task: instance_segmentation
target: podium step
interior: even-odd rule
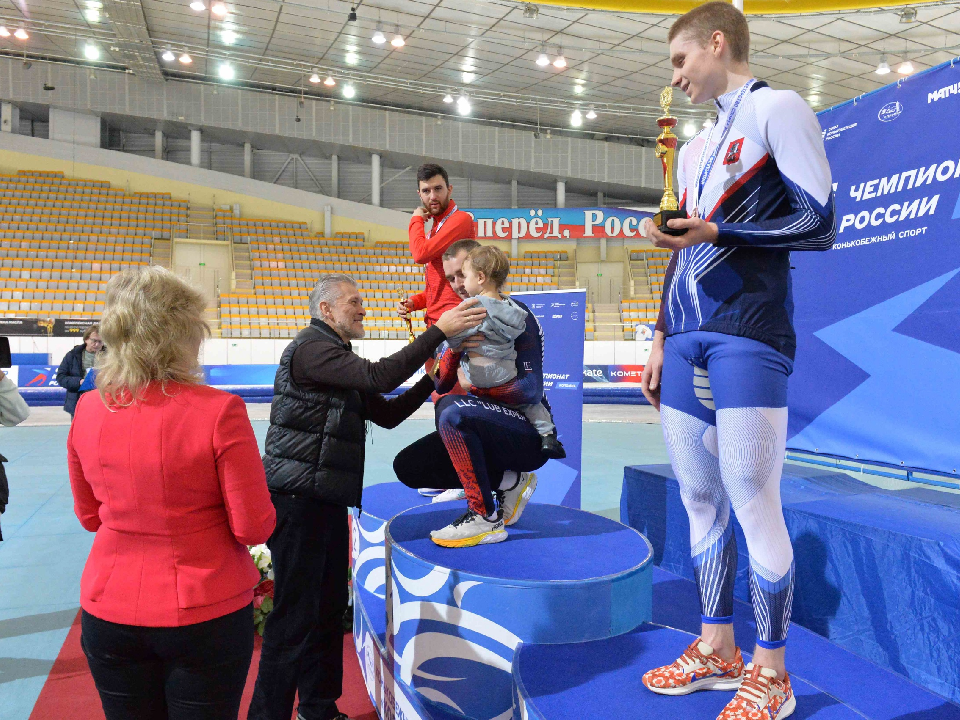
[[[445,526],[462,514],[463,507],[417,506],[394,517],[387,525],[387,646],[394,654],[397,679],[429,704],[478,720],[510,717],[513,689],[510,665],[519,642],[555,643],[591,641],[627,632],[651,617],[651,553],[648,541],[636,531],[604,517],[562,506],[529,504],[520,522],[509,529],[509,538],[500,544],[456,549],[439,547],[430,540],[429,531]]]
[[[518,651],[514,664],[518,717],[534,720],[565,720],[569,718],[616,718],[620,720],[662,720],[666,718],[715,718],[734,695],[733,691],[705,691],[682,696],[666,696],[653,693],[642,684],[642,675],[649,669],[673,662],[696,636],[674,629],[645,623],[635,631],[617,637],[586,643],[558,645],[523,645]],[[864,716],[793,674],[791,681],[797,701],[796,716],[813,720],[861,720]]]

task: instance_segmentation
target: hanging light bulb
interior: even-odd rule
[[[579,127],[582,125],[583,119],[582,115],[579,109],[573,111],[571,118],[571,125],[574,127]]]
[[[350,65],[354,65],[358,64],[359,60],[359,56],[354,52],[348,52],[345,56],[345,62]]]
[[[567,62],[563,54],[562,48],[559,48],[559,54],[557,58],[553,62],[553,66],[558,69],[562,69],[567,66]]]
[[[84,47],[84,56],[89,60],[94,61],[100,58],[100,51],[98,47],[88,42]]]
[[[211,8],[211,12],[216,15],[220,17],[226,16],[228,12],[227,6],[222,2],[214,2]]]
[[[906,75],[911,74],[915,71],[911,61],[905,59],[898,68],[897,71],[900,74]]]
[[[346,84],[343,89],[343,96],[348,99],[354,98],[356,94],[356,90],[352,84]]]
[[[324,81],[324,85],[330,87],[331,87],[335,86],[336,82],[334,78],[332,76],[328,76]]]
[[[188,65],[192,63],[192,59],[190,55],[185,52],[179,57],[179,62],[182,64]]]
[[[313,72],[309,78],[309,82],[316,84],[320,83],[321,81],[319,74],[317,72]]]
[[[235,79],[235,71],[233,67],[228,63],[224,62],[225,63],[221,63],[218,69],[218,74],[221,79],[227,81]]]
[[[197,12],[201,12],[207,9],[206,8],[205,4],[199,0],[195,0],[188,5],[193,11]]]
[[[453,103],[453,98],[448,92],[443,98],[443,102],[448,104]]]
[[[695,124],[691,121],[687,121],[684,125],[682,129],[683,134],[687,138],[693,137],[696,133],[696,128]]]
[[[540,67],[547,67],[550,63],[550,59],[546,53],[543,45],[541,45],[540,53],[536,60],[536,64]]]
[[[25,40],[29,39],[29,35],[25,29],[21,27],[16,30],[14,34],[15,37],[21,40]]]
[[[166,62],[172,62],[176,59],[174,54],[169,48],[162,54],[161,58]]]
[[[586,119],[591,120],[596,119],[597,115],[595,111],[594,106],[591,105],[588,110],[586,114]]]
[[[466,95],[461,95],[457,100],[457,109],[459,114],[465,116],[471,113],[471,106],[469,100]]]
[[[376,30],[374,34],[371,39],[373,43],[377,45],[381,45],[386,42],[386,38],[383,33],[381,27],[378,22]]]
[[[405,40],[401,35],[399,25],[397,25],[396,28],[395,35],[391,41],[391,45],[395,48],[402,48],[405,44]]]
[[[11,34],[9,30],[4,26],[0,26],[0,37],[9,37]]]
[[[475,73],[469,72],[462,72],[462,79],[465,84],[471,84],[476,77]]]
[[[884,75],[890,73],[890,68],[885,55],[881,55],[881,59],[876,69],[876,74],[880,75]]]

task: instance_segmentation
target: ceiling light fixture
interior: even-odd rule
[[[683,125],[682,132],[686,138],[690,138],[695,135],[697,130],[695,125],[693,121],[688,121]]]
[[[236,32],[231,29],[224,29],[221,33],[221,38],[224,44],[230,45],[234,44],[239,37]]]
[[[914,8],[909,8],[909,7],[901,10],[897,13],[900,18],[899,22],[905,24],[912,23],[917,20],[917,10]]]
[[[891,70],[887,60],[885,53],[881,58],[875,72],[879,75],[884,75],[890,73]]]
[[[359,60],[359,56],[354,52],[348,52],[345,56],[345,62],[350,65],[354,65],[358,64]]]
[[[900,74],[906,75],[914,73],[914,67],[911,61],[905,59],[898,68],[897,71]]]
[[[391,45],[395,48],[400,48],[405,45],[405,41],[400,32],[399,26],[396,27],[395,35],[391,41]]]
[[[538,6],[529,3],[525,5],[523,12],[523,17],[526,19],[536,19],[539,11]]]
[[[357,18],[356,7],[351,7],[347,20],[349,22],[356,22]]]
[[[581,113],[579,109],[573,111],[571,118],[571,125],[574,127],[580,127],[583,122],[583,118]]]
[[[348,99],[354,98],[356,94],[356,90],[352,84],[346,84],[343,89],[343,96]]]
[[[596,113],[593,105],[591,105],[588,110],[585,117],[589,120],[597,119],[597,113]]]
[[[192,58],[185,51],[179,58],[179,62],[182,64],[188,65],[192,63]]]
[[[324,81],[324,85],[330,87],[331,87],[335,86],[336,82],[334,78],[332,76],[328,76]]]
[[[582,85],[578,84],[574,86],[574,92],[577,94],[582,94],[586,88]]]
[[[0,26],[0,37],[9,37],[11,34],[9,30],[4,26]]]
[[[448,92],[443,98],[443,102],[448,104],[453,103],[453,97]]]
[[[25,29],[21,27],[16,30],[14,34],[15,37],[21,40],[25,40],[29,39],[29,35]]]
[[[464,83],[469,84],[473,82],[476,78],[476,74],[471,72],[462,72],[462,79]]]
[[[88,42],[84,47],[84,56],[89,60],[94,61],[99,59],[100,55],[100,51],[98,47]]]
[[[235,79],[235,69],[228,63],[224,62],[219,65],[218,72],[219,77],[223,80],[228,81]]]
[[[96,23],[100,21],[100,12],[99,8],[95,7],[89,7],[84,10],[84,15],[88,21],[92,23]]]
[[[462,94],[457,100],[457,109],[459,114],[465,116],[470,114],[472,108],[468,98],[466,95]]]
[[[321,80],[318,74],[319,73],[313,72],[310,76],[308,81],[314,84],[317,84],[321,82]]]
[[[162,54],[161,58],[166,62],[172,62],[176,59],[174,54],[169,48]]]
[[[567,66],[567,62],[563,54],[562,48],[559,48],[559,54],[557,58],[553,62],[553,66],[558,69],[562,69]]]
[[[549,65],[550,61],[543,44],[541,44],[540,54],[538,56],[536,60],[536,64],[541,67],[545,67]]]
[[[211,12],[215,15],[222,17],[226,16],[228,14],[228,10],[226,4],[222,2],[214,2],[211,7]]]
[[[371,39],[373,43],[377,45],[381,45],[386,42],[386,38],[382,31],[380,24],[378,23],[376,30],[374,34]]]
[[[197,12],[201,12],[207,9],[204,3],[198,0],[194,0],[189,6],[193,11]]]

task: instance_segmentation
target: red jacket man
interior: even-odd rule
[[[423,205],[413,212],[408,229],[410,250],[414,261],[425,266],[425,290],[413,295],[400,305],[401,314],[415,310],[425,310],[425,322],[429,328],[443,312],[459,304],[462,300],[452,289],[444,276],[442,258],[444,251],[457,240],[475,238],[475,230],[472,217],[467,213],[458,209],[451,197],[452,191],[448,174],[441,166],[434,164],[424,164],[417,171],[418,191]],[[434,221],[428,238],[425,230],[425,224],[428,217]]]

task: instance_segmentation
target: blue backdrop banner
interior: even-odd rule
[[[832,251],[795,253],[792,257],[798,343],[796,368],[790,386],[789,446],[796,449],[951,474],[960,470],[960,297],[960,98],[960,66],[946,64],[820,114],[836,195],[838,236]]]
[[[581,465],[583,386],[582,382],[586,300],[586,290],[572,290],[513,294],[530,309],[540,322],[544,339],[544,391],[552,408],[560,439],[568,456],[562,460],[550,460],[538,473],[537,502],[564,505],[577,508],[581,507]]]

